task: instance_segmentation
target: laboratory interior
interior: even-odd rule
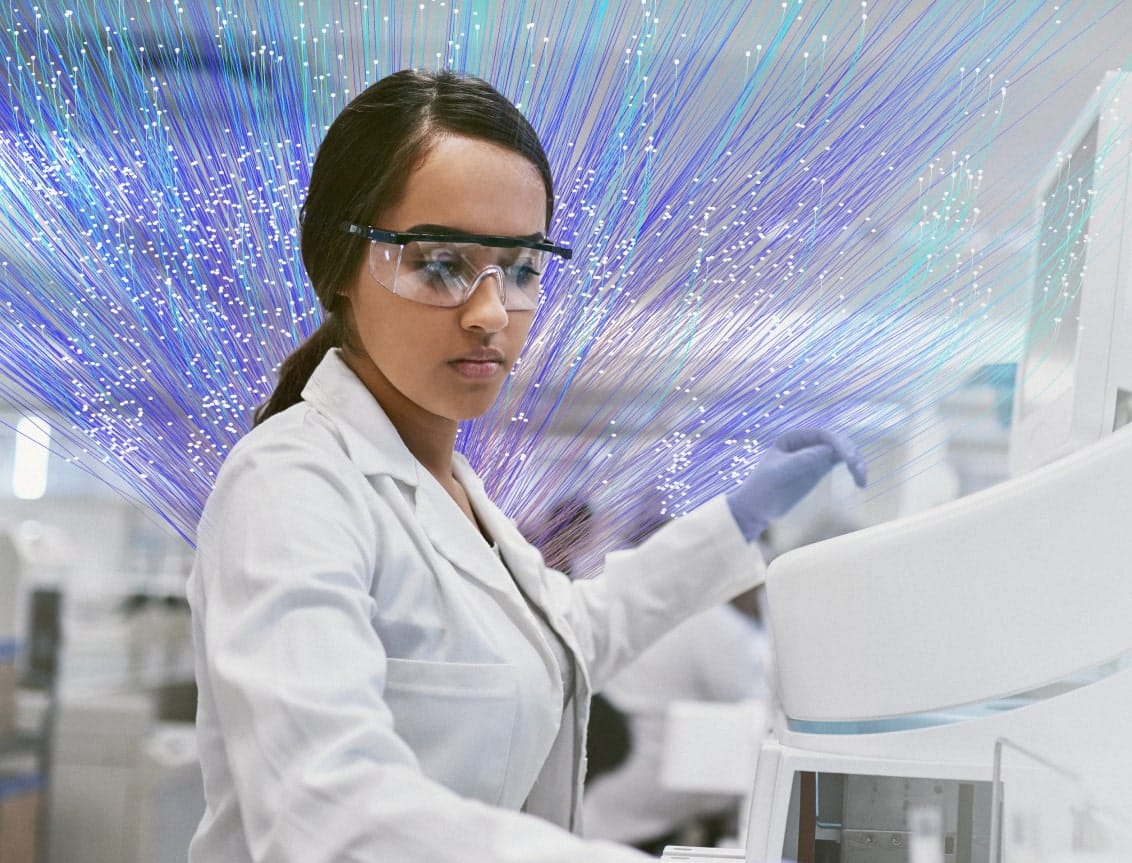
[[[518,374],[536,382],[507,424],[477,425],[467,434],[501,506],[524,527],[572,527],[544,556],[573,577],[598,578],[603,551],[648,535],[638,515],[682,515],[757,456],[762,444],[735,440],[751,410],[768,431],[833,422],[861,446],[870,474],[864,489],[838,468],[758,540],[769,567],[764,588],[673,631],[615,679],[594,705],[585,807],[586,831],[671,860],[822,863],[1116,863],[1132,856],[1132,397],[1132,1],[1060,3],[660,2],[304,2],[89,0],[35,5],[17,0],[0,8],[7,85],[0,89],[0,177],[6,201],[0,230],[0,814],[0,863],[170,863],[182,861],[205,808],[194,723],[197,701],[187,580],[193,561],[193,525],[219,461],[264,393],[263,380],[316,316],[294,243],[305,172],[324,127],[360,84],[401,67],[450,65],[492,79],[546,137],[569,233],[588,288],[559,288],[565,313],[541,312]],[[532,432],[524,479],[489,480],[520,428]],[[221,315],[184,313],[191,285]],[[246,299],[260,281],[273,292],[260,309]]]

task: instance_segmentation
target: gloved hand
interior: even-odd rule
[[[781,435],[750,474],[736,490],[727,494],[726,498],[734,518],[747,542],[755,540],[766,528],[770,522],[788,512],[839,462],[845,462],[859,488],[867,482],[865,464],[856,447],[846,435],[819,429],[795,429]]]

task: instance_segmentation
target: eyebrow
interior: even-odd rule
[[[479,234],[444,225],[427,223],[411,226],[407,231],[396,233],[414,233],[448,235],[453,237],[468,236],[485,236]],[[546,236],[542,231],[524,235],[515,235],[516,239],[536,240],[541,242],[546,240]]]
[[[365,227],[343,221],[338,229],[350,234],[361,235],[372,241],[379,242],[389,242],[403,245],[416,241],[434,241],[438,238],[443,238],[446,242],[471,243],[501,248],[517,248],[528,247],[551,253],[569,261],[573,255],[572,249],[558,245],[545,238],[542,232],[524,236],[482,235],[469,233],[441,225],[418,225],[409,231],[391,231],[370,226]],[[427,233],[419,229],[423,227],[429,229]]]

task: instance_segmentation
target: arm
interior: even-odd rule
[[[635,548],[615,551],[606,556],[604,571],[595,578],[572,582],[554,571],[549,574],[551,601],[575,631],[587,663],[594,690],[599,692],[607,680],[662,635],[685,619],[762,583],[766,566],[756,546],[746,542],[722,496],[677,519]]]
[[[761,584],[765,576],[765,563],[753,543],[770,522],[788,512],[835,466],[844,461],[859,486],[866,484],[865,463],[848,437],[823,430],[797,429],[784,433],[736,490],[669,524],[637,548],[608,554],[603,572],[598,578],[570,583],[552,573],[551,595],[578,634],[595,690],[661,635],[686,618]]]

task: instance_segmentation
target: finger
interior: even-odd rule
[[[844,462],[858,487],[864,487],[867,481],[867,471],[866,464],[856,444],[845,434],[829,432],[827,441],[837,454],[838,459]]]
[[[787,430],[775,440],[774,447],[784,452],[790,453],[799,451],[806,448],[831,443],[828,439],[829,433],[821,429],[805,428]]]
[[[864,487],[867,482],[867,471],[866,464],[855,443],[845,434],[824,429],[792,429],[784,433],[775,442],[775,447],[786,453],[796,453],[808,449],[824,449],[824,455],[828,456],[830,465],[834,465],[840,461],[845,463],[858,487]]]
[[[850,438],[845,434],[824,429],[815,428],[789,429],[775,440],[775,447],[786,452],[794,452],[811,447],[826,445],[832,448],[838,455],[839,459],[846,460],[848,455],[856,452],[855,446]]]
[[[783,458],[789,483],[793,484],[795,488],[805,487],[806,493],[820,482],[841,461],[834,449],[827,444],[817,444],[784,456]]]
[[[840,461],[839,456],[833,447],[823,442],[819,442],[790,453],[784,461],[799,469],[810,471],[817,470],[823,473],[828,471]]]

